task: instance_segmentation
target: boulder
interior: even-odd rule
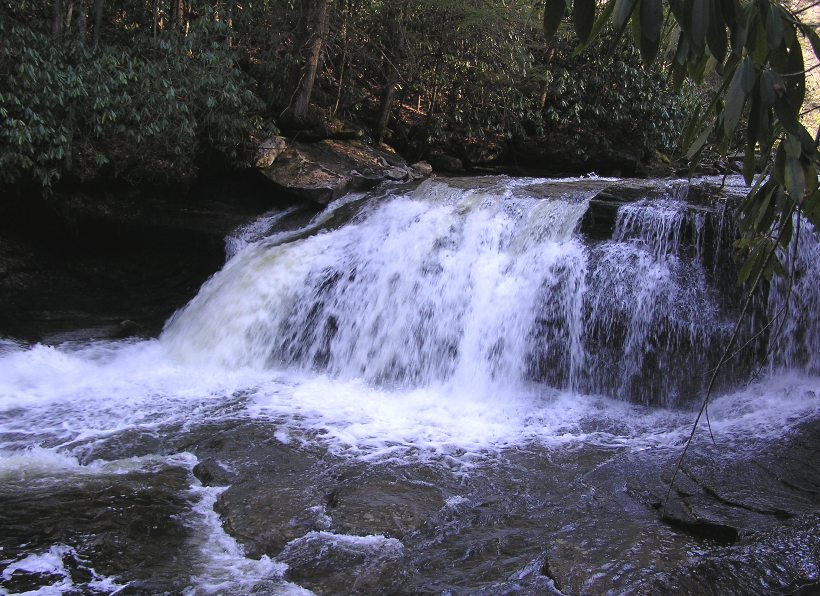
[[[429,163],[425,161],[420,161],[415,163],[411,166],[416,172],[422,176],[427,176],[431,175],[433,171],[433,167]]]
[[[287,140],[283,137],[277,136],[264,140],[257,148],[254,163],[257,168],[263,169],[271,166],[276,159],[287,149]]]
[[[350,191],[367,190],[386,180],[402,181],[417,177],[415,171],[407,166],[399,156],[384,149],[372,147],[359,140],[340,140],[326,139],[315,143],[292,142],[284,152],[268,166],[261,169],[262,173],[272,182],[277,189],[292,196],[308,200],[324,205]]]
[[[461,172],[464,168],[462,160],[456,157],[442,153],[435,152],[428,155],[428,160],[434,170],[449,172]]]

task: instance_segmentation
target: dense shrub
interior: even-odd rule
[[[188,35],[181,36],[168,32],[130,47],[104,46],[93,52],[82,40],[70,35],[55,37],[28,23],[13,19],[0,19],[0,119],[0,183],[7,184],[31,180],[47,188],[68,174],[84,180],[102,175],[128,178],[132,181],[160,181],[186,178],[195,174],[198,160],[214,152],[233,162],[242,161],[251,136],[263,124],[258,115],[262,108],[251,81],[237,67],[225,41],[224,24],[204,17],[194,21]]]
[[[566,34],[555,39],[556,47],[554,57],[546,71],[547,93],[544,112],[546,132],[556,131],[570,133],[578,140],[577,150],[581,155],[584,150],[581,140],[586,132],[597,135],[602,141],[635,147],[645,157],[655,150],[667,153],[674,151],[679,144],[680,134],[692,100],[684,94],[675,92],[666,84],[664,72],[657,66],[647,67],[642,64],[639,52],[631,44],[621,43],[612,51],[612,36],[604,36],[585,52],[576,56],[573,52],[576,41]]]

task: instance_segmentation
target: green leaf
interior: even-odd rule
[[[691,0],[691,8],[689,12],[689,21],[687,24],[687,30],[692,48],[696,55],[700,56],[704,52],[706,44],[706,37],[709,25],[712,0]]]
[[[760,64],[764,64],[769,54],[769,50],[766,31],[762,19],[763,18],[755,18],[751,36],[747,41],[747,45],[751,44],[751,53],[756,63]]]
[[[773,221],[774,214],[771,205],[772,199],[777,193],[778,185],[769,185],[763,192],[761,197],[759,194],[759,204],[757,207],[756,216],[753,225],[753,230],[760,232],[768,231]]]
[[[626,25],[636,5],[636,0],[615,0],[615,4],[613,14],[613,25],[617,31],[622,31]]]
[[[641,0],[636,0],[635,8],[629,22],[632,37],[633,45],[640,48],[641,42],[641,34],[640,11]]]
[[[786,156],[791,158],[798,159],[801,154],[801,144],[798,138],[792,135],[786,135],[783,143],[785,150]]]
[[[686,65],[689,53],[689,44],[687,39],[682,30],[678,38],[678,42],[675,55],[675,63],[682,66]]]
[[[806,178],[804,169],[800,159],[792,156],[787,149],[787,153],[785,167],[785,187],[788,192],[790,197],[797,203],[801,203],[806,187]]]
[[[687,151],[686,156],[687,160],[692,160],[698,152],[700,152],[706,143],[712,131],[712,127],[710,126],[701,131],[699,135],[691,145]]]
[[[788,71],[786,80],[789,97],[791,104],[798,107],[802,106],[805,96],[806,87],[805,82],[804,62],[803,59],[802,48],[796,35],[789,45],[788,52],[787,65]]]
[[[581,43],[588,41],[592,32],[595,19],[596,4],[595,0],[574,0],[573,5],[573,21],[576,33]]]
[[[771,49],[779,47],[783,42],[783,25],[779,9],[776,4],[770,4],[767,12],[765,16],[766,22],[766,31],[768,47]]]
[[[595,22],[591,33],[587,41],[578,46],[573,53],[573,56],[576,56],[583,52],[596,38],[600,32],[608,22],[613,12],[616,0],[609,0]]]
[[[815,190],[815,192],[811,195],[809,199],[805,200],[802,206],[803,212],[811,223],[817,228],[820,227],[820,190]]]
[[[748,41],[749,23],[747,17],[747,11],[752,12],[749,6],[739,7],[736,13],[738,20],[736,27],[729,27],[730,35],[730,41],[733,55],[740,56]]]
[[[820,61],[820,36],[815,28],[810,25],[806,24],[801,24],[801,31],[809,40],[816,58]]]
[[[751,89],[754,81],[754,75],[752,63],[748,55],[736,69],[734,75],[727,91],[723,113],[724,117],[724,135],[727,139],[731,137],[740,119],[749,89]]]
[[[738,283],[743,284],[749,280],[752,273],[761,270],[765,259],[767,244],[758,239],[755,243],[749,256],[738,274]]]
[[[640,0],[640,50],[644,63],[649,64],[653,62],[658,51],[660,43],[661,32],[663,27],[664,18],[662,0]]]
[[[720,8],[723,21],[727,25],[729,30],[732,31],[737,28],[738,22],[737,15],[736,0],[720,0]]]
[[[727,50],[727,43],[726,32],[720,5],[717,3],[721,0],[712,0],[710,3],[710,16],[707,31],[707,42],[710,51],[717,61],[722,63],[725,58]]]
[[[550,44],[554,37],[567,10],[566,2],[563,0],[545,0],[544,8],[543,23],[544,35],[546,44]]]
[[[805,128],[799,121],[799,115],[797,110],[792,106],[787,96],[781,95],[777,99],[774,105],[775,112],[784,130],[798,138],[805,153],[810,155],[816,153],[817,149],[816,144],[814,140]]]
[[[674,18],[677,23],[681,25],[686,22],[686,10],[684,4],[684,0],[669,0],[670,9]]]
[[[748,145],[753,148],[760,136],[762,124],[761,114],[760,83],[760,78],[758,78],[754,86],[750,96],[750,106],[746,140]]]
[[[769,68],[762,72],[760,87],[760,94],[762,105],[768,108],[773,106],[781,94],[785,92],[785,85],[779,75]]]

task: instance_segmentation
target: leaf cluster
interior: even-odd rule
[[[751,189],[740,210],[739,226],[744,235],[737,246],[748,255],[739,280],[754,279],[761,269],[767,278],[783,268],[771,255],[791,241],[794,213],[802,214],[817,227],[820,223],[820,191],[818,183],[820,129],[814,137],[799,120],[807,86],[802,45],[808,43],[820,59],[820,38],[814,28],[802,22],[798,15],[776,0],[668,0],[610,0],[599,10],[594,0],[545,0],[544,32],[550,42],[564,16],[570,11],[581,42],[577,51],[583,51],[608,23],[621,35],[628,24],[645,63],[654,62],[665,38],[672,40],[669,74],[678,87],[688,78],[701,85],[712,71],[720,75],[720,83],[708,107],[696,111],[682,137],[687,157],[694,168],[707,146],[727,155],[739,137],[743,152],[743,174]],[[745,134],[737,135],[735,130],[745,121]],[[759,173],[757,165],[765,164]]]

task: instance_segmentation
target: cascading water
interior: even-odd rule
[[[731,329],[734,312],[715,289],[705,255],[717,251],[706,239],[707,221],[717,217],[715,209],[689,204],[680,196],[682,185],[669,187],[664,198],[639,201],[620,207],[610,241],[588,241],[576,231],[597,190],[497,178],[465,189],[464,183],[430,180],[412,191],[369,199],[349,224],[289,241],[288,235],[258,241],[231,260],[167,326],[161,340],[180,361],[207,362],[229,367],[294,368],[391,387],[407,388],[437,385],[518,388],[541,386],[667,405],[682,404],[698,397],[703,378]]]
[[[774,278],[770,289],[767,313],[773,323],[771,332],[772,340],[769,363],[772,368],[804,369],[814,374],[820,374],[820,334],[817,330],[820,305],[820,233],[804,220],[795,219],[794,227],[797,231],[788,248],[780,253],[787,276]]]
[[[325,591],[391,591],[389,577],[411,578],[407,592],[486,589],[495,594],[499,580],[537,594],[553,590],[542,544],[566,545],[576,593],[631,592],[646,578],[705,546],[659,525],[656,513],[621,493],[603,514],[594,503],[632,482],[633,466],[645,471],[676,454],[690,432],[692,409],[733,328],[740,307],[731,252],[731,208],[725,199],[741,188],[694,199],[685,183],[647,183],[645,193],[628,201],[602,203],[601,190],[620,182],[597,179],[554,181],[489,177],[439,180],[345,196],[307,222],[298,208],[278,212],[246,225],[227,241],[228,261],[168,323],[158,340],[27,345],[0,338],[0,590],[37,581],[45,594],[125,590],[195,594],[293,593],[300,588],[284,580],[300,564],[315,570]],[[750,436],[765,443],[818,416],[820,245],[817,232],[803,222],[784,260],[795,275],[765,287],[738,342],[753,348],[728,362],[710,412],[711,428],[728,452],[741,455]],[[626,454],[616,480],[594,476],[616,454]],[[326,584],[358,561],[355,584]],[[759,366],[767,374],[748,387],[742,385]],[[758,333],[768,316],[777,322]],[[123,512],[144,516],[133,524]],[[360,502],[350,497],[362,483]]]

